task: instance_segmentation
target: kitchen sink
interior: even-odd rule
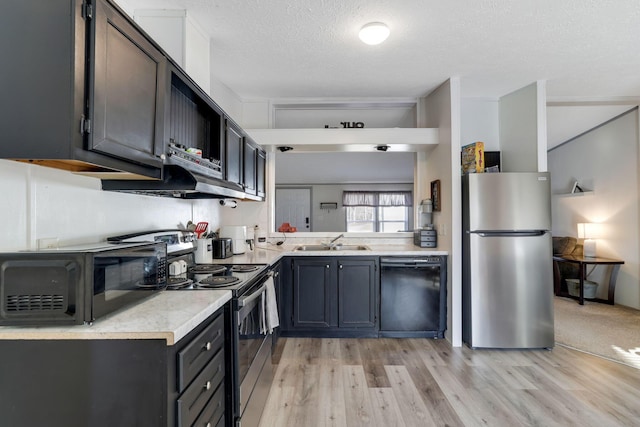
[[[361,245],[349,245],[338,244],[334,245],[304,245],[298,246],[293,250],[298,251],[342,251],[353,250],[357,251],[370,250],[369,246]]]

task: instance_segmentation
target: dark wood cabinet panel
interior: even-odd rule
[[[258,148],[257,154],[256,177],[256,195],[259,197],[264,199],[266,195],[266,154],[264,150]]]
[[[296,258],[293,262],[293,328],[329,328],[336,325],[332,315],[335,310],[335,282],[332,278],[331,259],[323,258]]]
[[[371,259],[352,259],[344,257],[338,260],[338,301],[339,305],[338,322],[338,327],[373,328],[377,327],[377,300],[378,288],[377,265],[376,261]]]
[[[105,0],[97,0],[94,16],[95,24],[94,60],[90,65],[93,69],[92,138],[90,138],[90,149],[125,159],[142,163],[160,163],[160,156],[164,151],[163,135],[164,115],[163,102],[166,93],[163,86],[166,70],[166,58],[126,19]]]
[[[242,176],[243,168],[242,159],[243,161],[244,138],[243,132],[239,127],[229,120],[227,120],[226,123],[225,168],[225,177],[228,182],[236,184],[241,188],[243,181]]]
[[[257,154],[258,148],[256,144],[249,138],[245,137],[244,145],[243,164],[243,184],[245,193],[252,195],[256,195]]]
[[[285,319],[282,333],[288,336],[376,336],[378,328],[378,309],[379,291],[378,258],[344,257],[317,257],[295,257],[290,260],[291,277],[288,284],[283,274],[283,306],[281,310]],[[291,316],[291,321],[287,322],[286,316]]]

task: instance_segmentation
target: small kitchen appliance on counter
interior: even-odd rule
[[[224,259],[233,256],[232,245],[232,238],[217,238],[213,240],[213,259]]]
[[[219,238],[228,238],[232,239],[232,251],[233,255],[243,254],[246,252],[247,240],[247,226],[220,226]]]
[[[153,293],[164,290],[167,284],[167,248],[163,241],[148,241],[139,243],[117,244],[106,242],[40,250],[0,254],[0,325],[67,325],[91,323],[96,319],[132,303],[148,297]]]

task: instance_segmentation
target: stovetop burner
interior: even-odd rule
[[[176,290],[186,288],[192,285],[193,284],[193,280],[185,278],[177,277],[170,277],[167,281],[167,289],[170,290]]]
[[[250,272],[255,271],[263,267],[256,265],[233,265],[230,267],[230,271],[235,272]]]
[[[213,275],[223,273],[228,269],[224,266],[218,265],[200,264],[196,264],[190,268],[189,272],[196,274],[209,274]]]
[[[197,283],[197,287],[202,288],[210,288],[223,287],[234,284],[241,281],[238,277],[230,276],[211,276],[201,280]]]

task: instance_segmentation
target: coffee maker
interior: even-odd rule
[[[432,199],[425,199],[421,201],[419,208],[419,229],[433,229],[432,214]]]

